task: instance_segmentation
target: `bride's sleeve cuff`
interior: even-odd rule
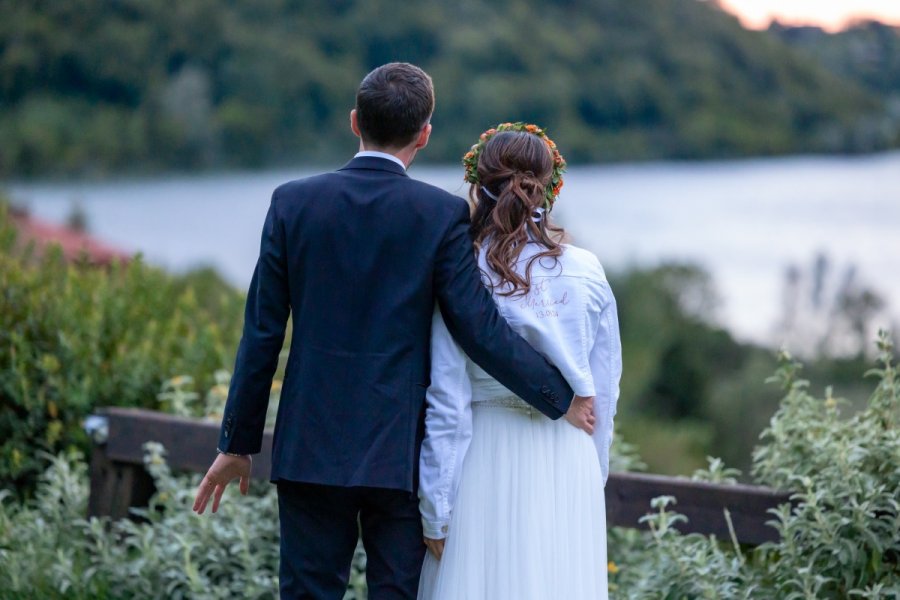
[[[448,533],[448,524],[444,522],[431,522],[424,519],[422,520],[423,528],[423,536],[429,539],[444,539]]]

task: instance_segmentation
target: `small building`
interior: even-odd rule
[[[35,217],[26,210],[10,206],[9,211],[10,220],[18,232],[18,243],[23,246],[33,243],[38,254],[42,254],[45,248],[53,243],[59,246],[65,260],[71,262],[84,261],[97,266],[108,266],[114,261],[127,264],[133,254],[101,241],[87,233],[67,226],[54,224]]]

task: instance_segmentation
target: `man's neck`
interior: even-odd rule
[[[407,169],[410,166],[414,159],[418,149],[413,145],[409,147],[399,149],[391,148],[381,148],[372,146],[368,146],[361,142],[360,141],[359,151],[363,151],[378,152],[390,155],[396,158],[402,162]]]

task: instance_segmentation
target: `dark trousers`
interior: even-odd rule
[[[413,494],[399,490],[359,487],[349,488],[279,481],[278,488],[281,541],[280,592],[282,600],[342,600],[347,588],[352,558],[360,533],[367,556],[366,578],[369,600],[397,600],[415,599],[425,550],[417,497]]]

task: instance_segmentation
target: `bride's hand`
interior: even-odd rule
[[[424,540],[426,546],[430,552],[434,555],[437,560],[441,559],[445,544],[446,539],[431,539],[426,537]]]
[[[573,426],[584,431],[592,436],[594,430],[595,418],[593,407],[593,403],[594,397],[590,397],[576,396],[573,400],[565,417]]]

